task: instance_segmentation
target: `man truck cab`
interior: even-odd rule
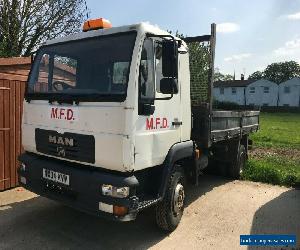
[[[113,28],[106,19],[86,21],[84,28],[84,32],[48,41],[37,51],[28,80],[23,109],[22,140],[25,152],[19,158],[21,165],[19,170],[20,182],[25,188],[83,211],[121,221],[133,220],[139,211],[156,204],[156,219],[159,226],[168,231],[174,230],[178,224],[183,213],[185,196],[184,189],[186,177],[199,174],[199,169],[207,166],[208,154],[206,149],[200,151],[195,141],[191,138],[192,122],[190,88],[189,55],[187,46],[185,42],[158,28],[144,23]],[[214,38],[212,33],[209,39]]]

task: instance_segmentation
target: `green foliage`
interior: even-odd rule
[[[299,128],[300,120],[300,113],[261,113],[260,118],[260,131],[251,135],[251,139],[255,142],[256,147],[269,148],[291,148],[300,149],[300,132]]]
[[[264,72],[259,71],[255,71],[253,74],[249,75],[248,79],[251,80],[258,80],[264,78]]]
[[[9,57],[22,55],[27,56],[42,43],[46,40],[70,34],[79,31],[86,13],[86,9],[84,4],[84,0],[0,0],[0,57]]]
[[[209,75],[211,56],[210,52],[210,48],[207,44],[195,42],[196,43],[189,43],[188,46],[189,51],[190,71],[190,75],[191,101],[192,105],[196,105],[205,102],[209,102],[208,90],[209,84]],[[185,35],[176,31],[174,36],[184,39]],[[172,34],[172,31],[168,30],[168,32]]]
[[[229,74],[223,74],[216,69],[214,75],[214,81],[228,81],[233,80],[233,76]]]
[[[281,185],[290,186],[297,184],[298,186],[300,183],[300,132],[299,128],[300,120],[300,113],[261,113],[260,118],[260,132],[252,134],[251,138],[254,142],[254,146],[258,147],[259,153],[254,155],[250,158],[246,167],[242,175],[243,179]]]
[[[189,46],[190,73],[191,91],[191,101],[194,106],[200,103],[209,101],[208,91],[209,83],[210,58],[210,51],[208,46],[202,43],[190,43]]]
[[[240,105],[234,102],[224,101],[213,100],[213,109],[231,110],[240,109]]]
[[[242,174],[242,178],[246,180],[256,181],[268,183],[275,184],[279,185],[292,186],[300,182],[300,160],[290,160],[285,157],[278,157],[270,156],[263,159],[251,159],[249,160],[245,169]]]
[[[300,66],[297,62],[293,61],[286,61],[288,62],[273,63],[268,66],[265,70],[264,73],[264,77],[269,80],[278,83],[278,84],[282,82],[286,81],[295,77],[300,77]]]
[[[280,83],[291,79],[295,77],[300,77],[300,64],[294,61],[285,61],[287,62],[283,62],[273,63],[267,66],[267,67],[263,72],[259,71],[257,71],[252,74],[247,79],[258,80],[263,78],[274,82],[279,84]]]
[[[242,106],[234,102],[224,101],[213,100],[213,109],[216,110],[257,110],[257,107],[256,107],[252,105]]]

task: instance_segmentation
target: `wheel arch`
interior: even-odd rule
[[[163,170],[161,178],[161,183],[158,194],[160,198],[163,198],[165,194],[168,182],[169,179],[173,170],[175,163],[183,159],[188,158],[193,156],[195,146],[193,141],[189,139],[189,141],[180,142],[173,145],[172,146],[169,150],[167,155],[162,165],[163,165]]]

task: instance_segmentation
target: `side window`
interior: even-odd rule
[[[155,61],[156,79],[156,92],[161,93],[160,90],[160,82],[163,77],[162,70],[162,45],[157,40],[155,43]]]
[[[141,56],[141,58],[139,70],[139,94],[140,102],[142,103],[146,103],[153,104],[155,96],[155,91],[154,70],[154,59],[153,44],[153,40],[147,38],[144,42],[142,51]]]
[[[230,90],[232,90],[232,94],[236,94],[237,91],[235,87],[231,87],[233,88]]]
[[[130,62],[114,62],[113,64],[112,75],[112,79],[111,90],[116,93],[121,93],[125,91],[127,82],[128,82],[129,63]]]
[[[223,95],[224,95],[224,87],[220,87],[220,94]]]
[[[250,87],[250,93],[255,93],[255,87]]]
[[[264,87],[264,93],[269,93],[269,87]]]
[[[129,62],[114,62],[113,67],[113,84],[121,84],[123,85],[127,83],[127,75],[129,68]]]

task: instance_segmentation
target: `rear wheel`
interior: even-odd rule
[[[238,156],[230,163],[229,173],[230,177],[231,177],[235,179],[239,179],[245,167],[247,158],[246,150],[244,145],[240,145],[239,148],[238,152]]]
[[[170,177],[168,185],[164,199],[159,203],[157,204],[156,211],[156,221],[158,226],[165,231],[171,232],[175,230],[179,223],[183,214],[185,198],[185,191],[184,187],[185,185],[184,176],[184,172],[180,167],[176,166]]]

